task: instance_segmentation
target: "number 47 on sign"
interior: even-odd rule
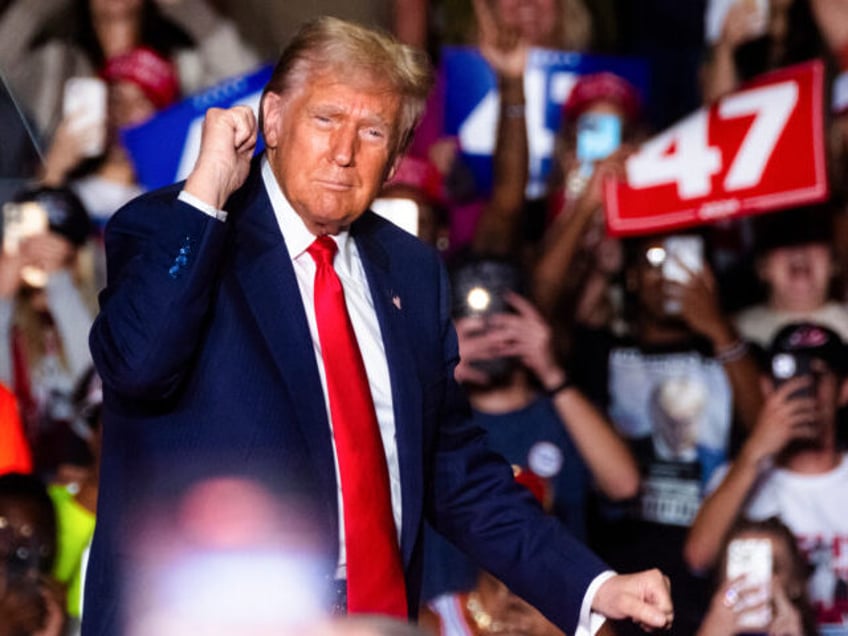
[[[609,180],[605,185],[607,224],[611,234],[621,236],[665,231],[709,222],[716,219],[750,214],[821,201],[828,197],[823,128],[823,66],[817,61],[782,69],[760,77],[710,106],[697,111],[644,144],[626,162],[626,182]]]

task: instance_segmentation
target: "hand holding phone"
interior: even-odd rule
[[[779,353],[771,359],[771,373],[776,388],[795,377],[806,377],[809,381],[808,385],[791,393],[790,398],[799,398],[804,397],[811,398],[815,396],[814,375],[811,369],[811,360],[807,355],[795,353]]]
[[[34,237],[47,234],[49,230],[49,222],[47,212],[40,203],[30,201],[20,203],[8,202],[3,205],[3,249],[5,254],[12,256],[21,255],[25,260],[20,272],[21,279],[33,288],[40,288],[45,286],[47,282],[47,271],[31,262],[26,264],[26,255],[21,252],[22,243]]]
[[[720,40],[727,27],[726,20],[744,20],[741,24],[733,25],[733,30],[742,33],[745,40],[753,39],[764,35],[768,27],[770,12],[769,0],[709,0],[705,16],[706,40],[709,45],[714,45]]]
[[[700,273],[703,269],[704,250],[702,237],[695,235],[675,235],[666,238],[663,245],[664,253],[664,258],[662,262],[662,275],[664,280],[681,284],[687,284],[694,273]],[[665,312],[671,315],[679,314],[682,308],[679,298],[670,297],[665,300]]]
[[[732,587],[733,595],[729,591],[725,599],[732,602],[734,596],[737,606],[733,609],[739,609],[738,626],[759,630],[766,629],[772,620],[771,597],[771,583],[773,572],[772,544],[769,538],[736,538],[728,544],[727,553],[726,580],[742,579],[739,587]]]
[[[63,117],[70,121],[70,131],[81,136],[83,140],[82,154],[86,157],[94,157],[103,153],[105,145],[106,126],[107,90],[105,81],[92,77],[71,77],[65,82],[63,101]]]
[[[621,119],[616,115],[609,113],[586,113],[578,117],[576,139],[576,156],[580,166],[581,175],[587,178],[593,173],[595,163],[608,157],[621,146]]]

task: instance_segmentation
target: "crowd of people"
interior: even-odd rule
[[[444,43],[475,46],[495,76],[498,103],[490,188],[479,184],[457,137],[446,134],[445,76],[438,76],[407,152],[391,171],[375,203],[414,215],[419,240],[433,247],[451,275],[450,310],[461,356],[454,372],[486,447],[504,458],[549,514],[620,574],[659,568],[670,580],[675,615],[671,633],[684,636],[848,634],[848,460],[845,456],[848,385],[848,90],[848,11],[840,0],[714,0],[689,4],[687,19],[704,32],[690,65],[653,64],[651,49],[624,26],[635,8],[612,0],[395,0],[339,9],[340,15],[374,21],[410,45],[425,49],[437,69]],[[4,203],[0,296],[0,636],[73,636],[80,631],[87,561],[97,519],[103,389],[88,346],[101,292],[126,254],[107,254],[103,232],[116,210],[145,192],[121,133],[223,79],[255,70],[271,53],[268,39],[290,36],[296,27],[282,2],[273,28],[252,4],[187,0],[13,0],[0,3],[0,72],[42,152],[41,168]],[[627,160],[640,145],[681,113],[713,102],[768,71],[815,59],[823,62],[828,194],[826,201],[651,235],[612,237],[605,224],[605,182],[625,177]],[[315,633],[552,635],[564,632],[428,525],[423,535],[420,625],[413,627],[391,621],[322,623]],[[564,102],[544,193],[528,190],[533,128],[527,125],[526,65],[534,47],[586,53],[645,54],[657,75],[650,90],[610,70],[577,75]],[[99,81],[105,117],[97,122],[67,108],[68,84],[81,78]],[[740,545],[767,545],[766,577],[754,582],[729,572]],[[588,157],[581,131],[591,124],[612,132],[614,143]],[[177,280],[198,249],[186,233],[168,275]],[[668,25],[683,19],[677,3],[652,0],[644,11],[668,12]],[[605,623],[601,634],[641,633],[634,621]],[[693,91],[680,90],[678,103],[663,89],[691,80]],[[683,244],[697,255],[690,262],[674,250]],[[272,154],[287,142],[266,135]],[[540,572],[537,587],[550,585]]]

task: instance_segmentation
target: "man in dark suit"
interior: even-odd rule
[[[512,479],[510,467],[488,452],[479,432],[468,424],[468,408],[452,374],[458,358],[456,338],[449,319],[449,293],[443,268],[432,250],[367,210],[385,179],[389,176],[420,115],[429,85],[429,70],[421,55],[384,35],[331,18],[306,24],[286,49],[261,100],[259,127],[247,107],[207,112],[199,159],[185,183],[143,196],[118,213],[107,228],[108,283],[91,337],[93,355],[104,384],[104,428],[98,520],[88,571],[83,629],[85,636],[120,634],[126,602],[124,584],[134,566],[129,555],[142,539],[136,517],[144,501],[177,499],[196,480],[222,475],[248,475],[288,500],[297,500],[332,543],[332,566],[328,572],[350,611],[416,616],[420,580],[421,529],[423,517],[572,635],[587,628],[594,614],[634,620],[653,629],[670,625],[672,614],[667,581],[658,571],[616,575],[542,512]],[[368,418],[379,428],[379,466],[359,466],[343,449],[351,409],[338,407],[364,381]],[[352,472],[384,476],[389,524],[388,546],[371,530],[356,540],[361,515],[372,516],[372,502],[350,504]],[[357,370],[338,374],[335,367],[345,345],[331,340],[341,329],[325,329],[325,277],[341,285]],[[268,150],[260,160],[250,161],[260,126]],[[364,593],[356,559],[366,560],[372,586]],[[327,271],[315,251],[318,244],[337,254]],[[385,600],[400,588],[402,608]],[[358,431],[352,445],[358,454],[364,434]]]

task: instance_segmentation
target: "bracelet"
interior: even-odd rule
[[[747,343],[740,339],[734,340],[734,342],[727,346],[715,349],[714,358],[719,362],[723,364],[732,363],[742,359],[748,352],[749,348]]]
[[[514,119],[523,118],[525,115],[525,103],[516,103],[514,104],[505,104],[502,109],[502,116],[507,119]]]
[[[565,390],[574,386],[574,382],[569,378],[567,377],[554,387],[550,389],[545,389],[545,395],[550,398],[552,398],[556,395]]]

